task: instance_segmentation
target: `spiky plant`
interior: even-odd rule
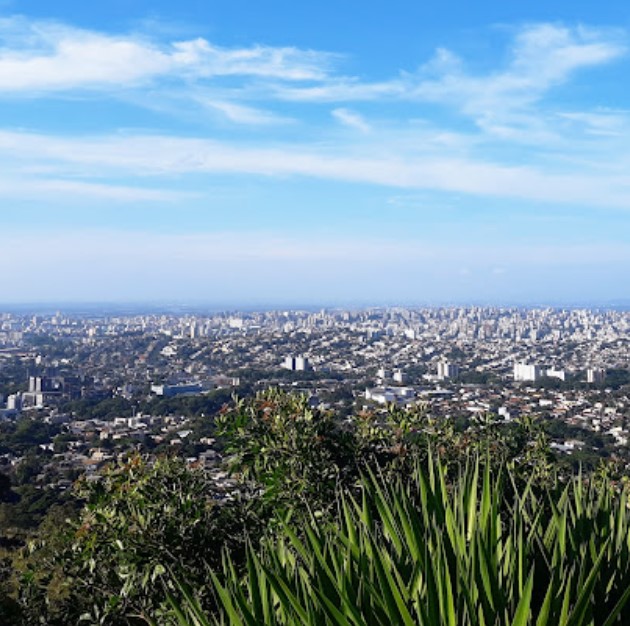
[[[426,465],[395,481],[368,470],[355,492],[339,490],[338,513],[334,522],[321,525],[316,518],[300,529],[287,525],[259,550],[249,549],[245,575],[239,574],[226,554],[222,572],[211,573],[208,583],[213,589],[220,607],[216,614],[205,615],[196,600],[197,593],[178,581],[171,582],[169,595],[174,622],[183,626],[236,625],[432,626],[607,626],[630,623],[630,531],[626,492],[619,493],[606,478],[596,483],[577,476],[566,482],[539,488],[533,479],[523,485],[507,467],[494,472],[487,461],[474,458],[453,478],[447,477],[446,467],[432,456]]]

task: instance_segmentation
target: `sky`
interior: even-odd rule
[[[630,302],[630,6],[627,0],[516,3],[482,0],[373,1],[189,0],[111,0],[104,2],[0,0],[0,302],[186,302],[229,306],[419,304],[501,304],[604,305]]]

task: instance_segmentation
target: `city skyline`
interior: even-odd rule
[[[282,3],[224,2],[209,8],[198,2],[112,2],[104,6],[16,1],[0,3],[0,137],[2,241],[0,245],[0,300],[4,302],[185,302],[235,306],[462,303],[607,305],[630,302],[626,276],[630,260],[630,97],[625,87],[630,66],[630,10],[620,0],[605,4],[530,2],[525,9],[480,1],[473,9],[455,1],[420,7],[405,1],[378,7],[351,2],[293,6]]]

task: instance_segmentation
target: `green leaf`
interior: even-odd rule
[[[533,586],[533,569],[532,569],[526,582],[524,590],[519,602],[514,618],[512,622],[512,626],[527,626],[529,620],[531,599]]]

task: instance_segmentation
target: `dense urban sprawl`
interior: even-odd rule
[[[0,316],[0,386],[4,468],[14,472],[30,460],[36,484],[67,488],[80,472],[97,477],[99,468],[117,455],[135,449],[153,453],[175,451],[194,461],[214,467],[219,457],[212,436],[212,415],[235,393],[243,396],[271,385],[307,394],[312,405],[347,413],[367,409],[378,410],[391,402],[406,406],[422,402],[428,414],[451,418],[462,428],[469,419],[513,420],[525,415],[546,418],[554,449],[563,453],[588,452],[624,455],[630,423],[628,372],[630,365],[630,314],[626,311],[475,308],[463,308],[234,312],[200,315],[148,314],[99,316],[71,314],[38,315],[7,313]]]

